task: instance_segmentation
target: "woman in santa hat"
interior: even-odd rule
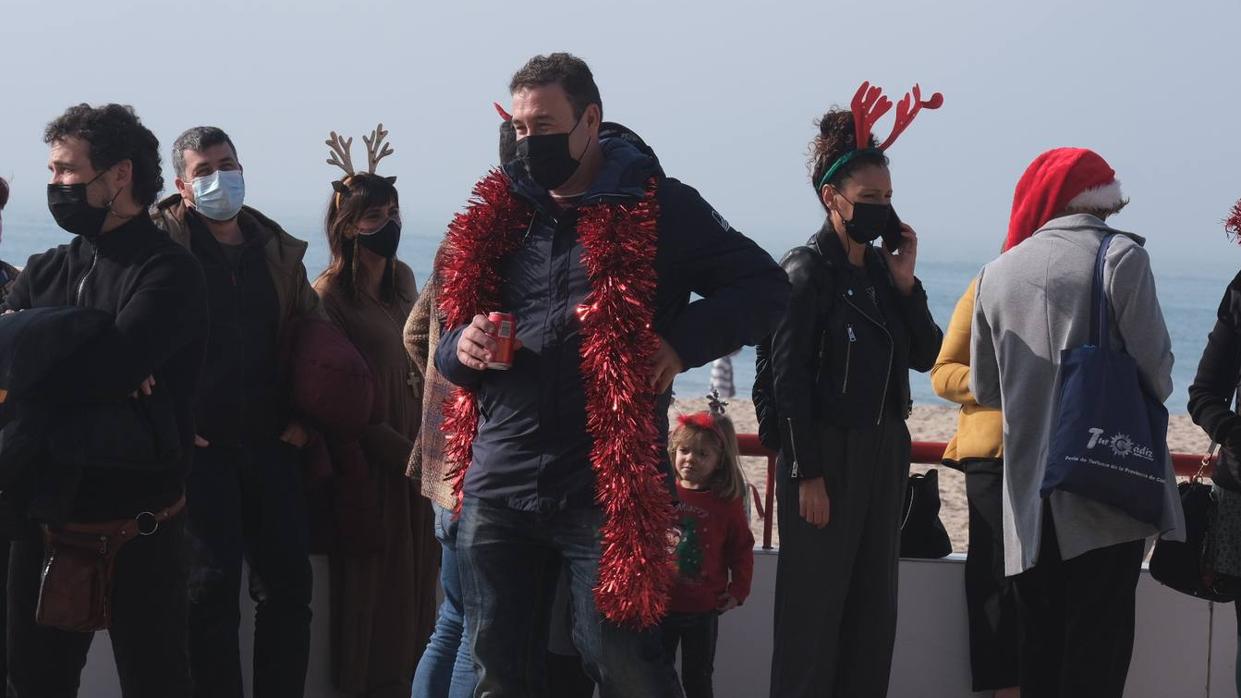
[[[1171,394],[1173,356],[1143,238],[1111,228],[1104,222],[1127,204],[1111,167],[1097,153],[1081,148],[1056,148],[1037,157],[1017,184],[1007,238],[1008,251],[982,269],[977,286],[971,345],[971,391],[978,404],[999,408],[1003,397],[1004,537],[1005,572],[1014,579],[1020,623],[1020,687],[1023,698],[1042,696],[1108,698],[1122,697],[1134,639],[1135,595],[1146,539],[1161,533],[1183,537],[1183,517],[1170,460],[1164,455],[1164,504],[1158,525],[1143,522],[1112,506],[1057,489],[1044,498],[1040,495],[1055,416],[1061,351],[1087,344],[1091,333],[1091,296],[1097,256],[1103,240],[1114,235],[1104,259],[1103,282],[1112,313],[1112,341],[1133,358],[1146,392],[1161,402]]]

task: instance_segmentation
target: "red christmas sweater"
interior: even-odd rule
[[[680,613],[703,613],[716,610],[720,604],[720,596],[728,592],[742,604],[750,593],[753,565],[754,539],[740,498],[730,501],[719,498],[709,490],[689,490],[678,485],[678,516],[682,526],[682,536],[677,548],[680,573],[669,604],[669,611]]]

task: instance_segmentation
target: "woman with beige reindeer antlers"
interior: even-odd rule
[[[353,139],[330,134],[328,163],[339,167],[345,175],[334,183],[324,226],[331,253],[329,266],[314,284],[329,318],[346,334],[370,367],[375,387],[374,410],[355,443],[332,445],[337,476],[334,503],[338,532],[331,573],[334,680],[338,689],[352,696],[409,697],[413,672],[433,627],[439,548],[434,538],[431,506],[404,472],[421,419],[421,387],[403,345],[402,330],[418,293],[411,269],[395,258],[402,227],[395,178],[376,175],[377,164],[394,151],[385,141],[388,132],[380,124],[365,140],[368,170],[354,171],[350,151]]]

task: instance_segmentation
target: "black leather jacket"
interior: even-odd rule
[[[1217,320],[1208,337],[1195,378],[1190,388],[1188,409],[1195,424],[1204,429],[1216,443],[1223,445],[1213,476],[1214,483],[1230,491],[1241,491],[1241,461],[1238,457],[1241,443],[1234,443],[1229,434],[1241,423],[1241,419],[1234,408],[1234,400],[1241,374],[1241,274],[1238,274],[1226,289],[1217,312]]]
[[[833,438],[840,430],[863,429],[879,425],[887,418],[904,419],[911,409],[908,370],[929,371],[938,356],[943,334],[929,312],[926,294],[918,280],[910,296],[902,296],[895,287],[882,255],[873,247],[866,249],[864,275],[851,273],[846,253],[829,223],[805,245],[788,252],[782,263],[793,287],[788,311],[772,336],[773,388],[781,431],[781,448],[793,479],[821,477],[824,465],[842,458],[844,438]],[[867,297],[862,278],[874,287],[875,303]]]

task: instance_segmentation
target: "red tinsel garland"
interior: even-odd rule
[[[440,311],[448,328],[470,323],[475,315],[489,312],[500,307],[500,277],[497,271],[500,262],[517,247],[520,231],[529,224],[533,213],[510,194],[508,181],[501,171],[493,171],[475,185],[470,202],[466,209],[454,216],[442,246],[442,265],[439,271],[442,290],[438,298]],[[446,476],[454,478],[454,489],[460,502],[465,472],[472,459],[472,443],[477,433],[478,411],[474,391],[458,387],[444,404],[442,430],[446,433],[445,458],[450,467]]]
[[[577,228],[583,248],[582,259],[593,289],[577,310],[582,332],[582,374],[587,401],[587,426],[594,442],[591,459],[597,482],[596,499],[605,512],[596,602],[601,612],[613,622],[648,627],[663,617],[674,578],[669,541],[675,515],[660,464],[662,457],[655,416],[657,398],[649,385],[650,368],[660,342],[652,327],[657,281],[654,267],[658,212],[653,179],[643,200],[635,204],[598,204],[582,207]],[[500,264],[516,247],[532,216],[530,208],[511,195],[504,174],[494,171],[476,185],[470,205],[453,219],[446,239],[441,278],[440,309],[449,327],[469,323],[475,315],[499,308]],[[474,392],[459,388],[444,406],[443,430],[448,434],[446,453],[459,498],[477,430],[478,412]]]
[[[662,456],[655,418],[656,396],[649,383],[653,359],[661,341],[652,328],[657,280],[654,269],[658,212],[653,181],[644,199],[636,205],[600,204],[583,208],[577,229],[583,248],[582,259],[593,289],[578,309],[582,335],[582,372],[587,400],[588,428],[594,440],[591,458],[596,477],[596,499],[606,513],[596,600],[601,611],[614,622],[649,626],[661,621],[674,580],[668,541],[675,520],[671,497],[660,468]]]

